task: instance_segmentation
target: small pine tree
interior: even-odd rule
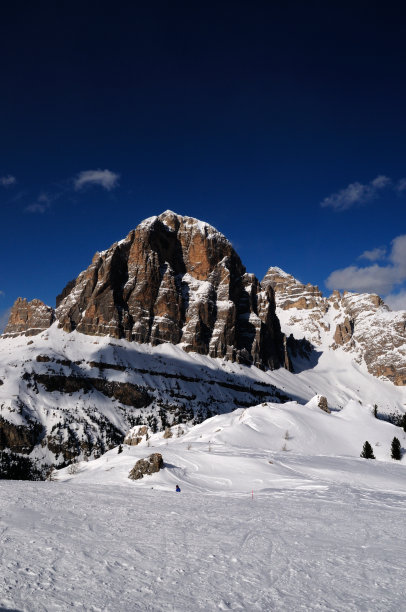
[[[371,459],[375,459],[375,458],[372,447],[368,441],[367,440],[364,444],[362,452],[360,455],[361,458]]]
[[[406,432],[406,415],[405,413],[402,417],[401,425],[404,431]]]
[[[123,451],[122,445],[120,444],[118,448],[118,454],[122,453]]]
[[[376,419],[377,417],[378,419],[378,407],[376,403],[373,408],[373,413]]]
[[[401,459],[401,447],[399,439],[396,437],[394,437],[391,444],[391,455],[392,459],[399,460]]]

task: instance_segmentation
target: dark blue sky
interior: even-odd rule
[[[376,291],[406,309],[406,180],[406,23],[397,3],[285,2],[224,2],[20,3],[2,10],[0,25],[1,97],[0,201],[2,220],[0,271],[0,316],[18,296],[39,298],[52,305],[62,287],[88,265],[93,254],[123,237],[144,218],[169,209],[205,220],[218,228],[233,242],[248,270],[261,278],[269,266],[277,265],[304,281],[318,284],[327,294],[332,287]],[[100,170],[108,173],[80,174]]]

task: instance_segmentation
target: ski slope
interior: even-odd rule
[[[153,488],[55,482],[1,482],[0,530],[2,534],[0,596],[1,609],[25,611],[64,611],[70,609],[113,612],[122,610],[163,611],[217,610],[278,611],[304,610],[339,611],[397,611],[403,609],[405,594],[403,560],[405,543],[404,524],[405,492],[330,483],[327,473],[322,482],[305,485],[293,478],[262,494],[211,494],[183,489],[181,494]],[[390,487],[399,479],[400,466],[375,462],[375,477],[383,484],[389,475]],[[367,474],[364,485],[369,486]]]
[[[406,500],[405,459],[397,463],[390,458],[390,441],[396,434],[405,448],[406,441],[401,429],[373,417],[370,408],[351,401],[341,412],[326,414],[312,401],[304,406],[291,402],[287,404],[265,404],[214,417],[195,427],[173,428],[173,437],[165,440],[161,431],[136,445],[111,450],[97,460],[80,463],[74,476],[67,468],[58,471],[56,482],[23,482],[1,481],[0,531],[2,542],[1,552],[0,609],[23,611],[64,611],[70,609],[97,611],[140,610],[144,611],[239,610],[397,611],[404,608],[404,511]],[[128,480],[128,474],[137,459],[159,451],[166,462],[162,471],[137,481]],[[377,457],[376,461],[358,458],[363,442],[369,438]],[[181,494],[175,493],[175,484],[181,484]]]

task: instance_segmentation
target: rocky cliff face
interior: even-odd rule
[[[171,343],[187,351],[273,369],[283,366],[291,370],[289,355],[305,357],[310,345],[294,341],[304,337],[316,347],[351,352],[358,362],[364,362],[371,374],[388,379],[397,385],[406,385],[406,313],[391,313],[378,296],[336,292],[326,299],[315,285],[301,283],[292,276],[275,267],[270,268],[261,283],[254,275],[246,273],[239,257],[228,240],[211,226],[195,219],[168,211],[145,220],[123,240],[112,245],[107,251],[96,253],[90,266],[75,279],[69,283],[58,297],[56,311],[37,300],[30,302],[19,298],[14,305],[5,333],[6,337],[37,334],[50,326],[55,319],[65,332],[78,331],[87,335],[106,336],[155,345]],[[284,326],[282,334],[279,319]]]
[[[56,318],[63,329],[69,332],[73,330],[92,335],[104,335],[156,345],[166,342],[181,345],[184,350],[272,368],[287,364],[278,320],[276,315],[272,288],[263,289],[255,276],[246,273],[240,259],[229,241],[211,226],[189,217],[182,217],[168,210],[159,216],[145,220],[123,240],[102,253],[96,253],[90,266],[65,288],[57,302]]]
[[[48,328],[52,323],[54,319],[54,310],[50,307],[45,305],[42,301],[35,299],[28,303],[26,299],[18,298],[14,304],[11,311],[8,323],[4,331],[5,336],[10,337],[22,334],[29,336],[38,334]]]
[[[288,335],[292,333],[295,338],[305,337],[317,348],[350,351],[358,363],[364,362],[372,375],[388,379],[396,385],[406,385],[406,312],[391,312],[378,295],[334,292],[330,298],[324,298],[316,285],[304,285],[278,268],[269,268],[261,284],[265,288],[270,286],[274,289],[278,316],[281,321],[283,331]]]

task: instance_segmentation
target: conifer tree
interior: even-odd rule
[[[401,458],[401,447],[399,439],[396,437],[394,437],[391,444],[391,457],[396,460],[400,460]]]
[[[360,455],[361,458],[371,459],[375,459],[375,458],[372,447],[368,441],[367,440],[364,444],[362,452]]]
[[[123,451],[122,445],[120,444],[118,448],[118,454],[122,453]]]

